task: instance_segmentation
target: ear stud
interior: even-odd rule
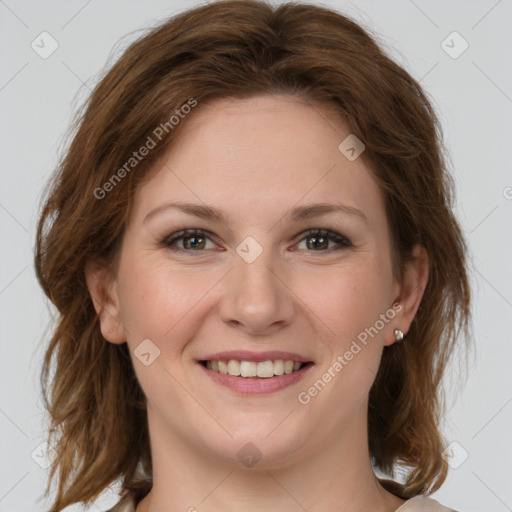
[[[405,336],[402,330],[398,329],[395,329],[394,331],[395,339],[398,343],[399,342],[403,340],[404,340],[404,336]]]

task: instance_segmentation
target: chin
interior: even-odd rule
[[[300,433],[295,429],[291,418],[283,420],[283,416],[275,417],[270,429],[268,421],[264,421],[260,418],[248,423],[239,424],[231,430],[233,438],[227,437],[205,440],[210,446],[215,455],[221,457],[231,464],[235,464],[243,468],[258,470],[259,469],[274,469],[286,466],[290,464],[299,457],[300,452],[307,439],[306,433]],[[290,423],[285,426],[286,421]]]

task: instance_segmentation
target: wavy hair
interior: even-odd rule
[[[76,502],[90,503],[113,482],[121,481],[123,491],[132,491],[140,500],[152,487],[152,464],[144,393],[138,384],[126,344],[116,345],[104,340],[85,280],[85,264],[92,260],[113,264],[136,188],[152,165],[187,122],[186,118],[170,130],[169,119],[193,98],[199,104],[225,97],[246,98],[263,94],[288,94],[334,111],[367,147],[362,156],[384,194],[393,251],[393,271],[400,276],[415,244],[420,242],[429,252],[429,280],[406,342],[386,347],[369,399],[368,434],[373,466],[392,477],[397,466],[408,469],[403,484],[380,480],[387,489],[404,499],[439,489],[447,474],[439,425],[443,407],[441,381],[446,367],[463,334],[469,333],[470,297],[466,243],[453,212],[453,182],[446,165],[440,124],[434,109],[418,82],[388,56],[368,31],[344,15],[322,7],[297,2],[274,6],[259,0],[218,1],[180,13],[152,28],[130,45],[101,78],[74,121],[71,140],[45,191],[36,235],[35,268],[40,285],[58,312],[45,353],[41,377],[44,402],[49,414],[48,441],[57,453],[51,466],[46,494],[55,478],[59,482],[50,512],[57,512]],[[125,164],[160,126],[169,127],[149,154],[128,171]],[[115,173],[123,182],[112,181]],[[107,188],[109,197],[100,197]]]

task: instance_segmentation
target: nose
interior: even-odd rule
[[[233,268],[223,281],[223,293],[219,309],[221,320],[225,323],[240,330],[249,335],[265,337],[286,326],[291,324],[296,310],[294,297],[286,271],[275,259],[271,250],[265,250],[253,261],[249,263],[237,254],[234,255]]]

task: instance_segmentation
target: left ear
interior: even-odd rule
[[[402,330],[404,334],[408,333],[412,322],[420,305],[428,280],[428,270],[429,266],[428,253],[425,247],[420,244],[416,244],[411,251],[411,258],[406,264],[403,281],[398,286],[398,292],[395,294],[394,303],[398,303],[403,307],[390,323],[392,327],[389,339],[384,340],[386,347],[395,343],[394,329],[398,329]]]

